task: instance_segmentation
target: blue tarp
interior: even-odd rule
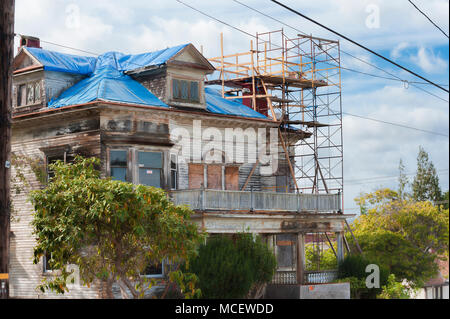
[[[108,65],[120,71],[128,71],[148,66],[160,65],[165,63],[189,44],[184,44],[177,46],[153,52],[134,55],[125,55],[119,52],[109,52],[99,56],[97,58],[93,57],[78,56],[74,55],[50,51],[38,48],[27,47],[27,49],[44,67],[44,69],[50,71],[65,72],[84,75],[90,75],[95,69],[99,69]]]
[[[136,55],[125,55],[119,52],[109,52],[95,58],[71,55],[34,48],[27,48],[31,54],[43,64],[45,70],[74,73],[89,76],[66,90],[57,98],[49,102],[48,107],[53,108],[89,103],[97,100],[154,106],[166,108],[170,107],[161,101],[141,84],[123,72],[147,66],[164,64],[170,59],[188,45],[186,44],[158,51]],[[268,119],[267,117],[240,103],[222,98],[221,93],[213,88],[205,88],[206,110],[212,113],[252,118]]]
[[[231,100],[224,99],[219,91],[211,88],[205,88],[205,95],[207,110],[213,113],[239,116],[253,118],[258,118],[267,119],[267,117],[242,104],[235,102]]]
[[[90,77],[80,81],[65,91],[55,100],[49,102],[48,107],[53,108],[57,108],[65,106],[82,104],[98,100],[135,104],[163,107],[169,107],[138,82],[134,80],[129,76],[109,66],[107,66],[98,70]]]
[[[45,70],[52,71],[74,73],[76,74],[87,75],[91,74],[94,70],[98,58],[92,57],[79,56],[44,50],[39,48],[27,47],[26,50],[30,53],[43,65]]]

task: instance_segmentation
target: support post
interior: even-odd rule
[[[344,232],[338,232],[336,233],[337,241],[337,260],[339,265],[344,259],[344,245],[343,247],[344,238],[343,240]]]
[[[297,284],[304,284],[304,279],[305,259],[305,251],[304,234],[302,233],[298,233],[297,236]]]
[[[9,251],[10,229],[10,210],[11,212],[10,198],[11,142],[11,110],[12,98],[11,94],[12,90],[12,69],[14,38],[14,0],[2,0],[0,3],[0,58],[0,156],[0,299],[9,298]]]

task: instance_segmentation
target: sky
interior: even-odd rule
[[[419,84],[413,85],[342,70],[342,92],[344,147],[344,205],[346,213],[359,213],[353,199],[363,192],[370,192],[381,187],[397,188],[398,165],[401,158],[410,181],[414,176],[419,145],[427,151],[438,173],[441,188],[444,192],[449,189],[449,97],[447,93],[430,85]],[[174,0],[102,0],[90,1],[38,0],[16,0],[15,33],[40,37],[44,49],[82,55],[88,54],[50,44],[50,42],[99,54],[110,51],[129,53],[149,52],[184,43],[192,43],[208,57],[220,56],[220,32],[224,37],[224,53],[233,53],[250,50],[250,37],[193,10]],[[350,38],[448,89],[449,73],[449,40],[406,0],[280,0],[281,2]],[[277,5],[269,0],[239,0],[244,3],[308,34],[339,41],[343,50],[408,81],[423,81]],[[183,2],[242,30],[254,34],[283,28],[292,38],[297,32],[231,0],[182,0]],[[415,0],[414,3],[448,34],[449,30],[449,0]],[[379,70],[342,53],[341,63],[343,67],[381,76],[392,77]],[[396,123],[442,134],[448,136],[443,136],[367,120],[346,114],[352,114]]]

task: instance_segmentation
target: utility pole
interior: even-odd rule
[[[9,252],[10,218],[10,158],[11,146],[10,142],[11,134],[12,75],[12,65],[14,50],[14,4],[15,0],[2,0],[0,3],[0,298],[9,298]]]

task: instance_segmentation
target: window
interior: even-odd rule
[[[71,155],[67,154],[67,152],[63,152],[57,154],[47,155],[47,178],[48,182],[54,175],[54,172],[50,170],[49,165],[54,163],[58,161],[59,160],[63,162],[64,163],[70,163],[73,161],[74,157]]]
[[[126,182],[127,180],[127,151],[123,150],[111,150],[110,153],[110,163],[111,177],[114,179]]]
[[[43,257],[43,272],[45,273],[52,272],[54,269],[49,265],[49,261],[51,260],[52,255],[53,254],[46,252]]]
[[[138,182],[144,185],[157,187],[161,187],[162,167],[163,169],[162,160],[162,152],[149,152],[140,151],[138,154],[138,166],[139,172],[138,174],[139,178]]]
[[[171,189],[177,189],[178,187],[178,174],[177,176],[178,170],[178,164],[177,159],[178,159],[176,154],[171,154],[170,157],[170,173],[171,185]]]
[[[165,264],[164,260],[160,263],[149,263],[145,269],[143,275],[147,277],[162,277],[164,273]]]
[[[199,95],[199,81],[192,81],[176,79],[173,79],[172,84],[173,95],[173,99],[182,101],[193,102],[200,102]]]
[[[41,102],[41,87],[40,82],[32,82],[34,83],[22,84],[18,86],[17,95],[17,106],[23,106],[36,104]]]
[[[19,84],[17,95],[17,106],[21,106],[26,104],[26,85],[24,84],[20,85]]]

